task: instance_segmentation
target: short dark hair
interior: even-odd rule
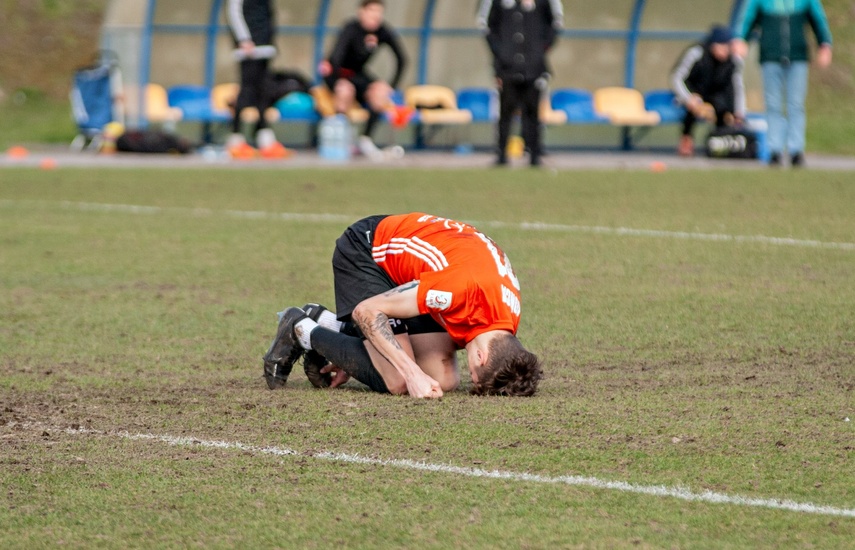
[[[384,1],[382,0],[362,0],[360,4],[360,8],[364,8],[370,5],[374,4],[378,4],[385,7],[384,5]]]
[[[511,334],[497,336],[491,340],[488,346],[488,357],[487,362],[479,373],[478,382],[473,385],[470,394],[479,395],[530,396],[536,392],[539,381],[544,377],[538,357],[524,348],[519,340]]]

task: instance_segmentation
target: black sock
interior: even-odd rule
[[[350,336],[321,327],[317,327],[311,333],[310,337],[312,347],[332,363],[343,370],[353,378],[366,385],[372,390],[383,393],[388,393],[387,386],[379,373],[373,365],[364,343],[360,338]]]
[[[362,338],[362,334],[360,329],[351,321],[343,321],[339,332],[349,336],[357,337]]]

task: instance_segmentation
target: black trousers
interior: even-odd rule
[[[541,94],[534,81],[515,82],[510,80],[503,80],[502,87],[500,91],[500,116],[498,126],[498,153],[500,158],[504,158],[512,123],[518,109],[521,115],[521,135],[533,158],[539,158],[542,153],[541,132],[539,117],[539,106]]]
[[[722,92],[720,93],[707,96],[702,96],[703,101],[711,104],[715,110],[716,118],[716,127],[719,128],[726,126],[724,117],[728,114],[732,114],[735,109],[735,101],[732,93]],[[686,114],[683,120],[683,135],[691,135],[693,127],[697,120],[694,114],[687,110]]]
[[[235,107],[235,115],[232,126],[233,133],[239,133],[241,129],[240,115],[242,110],[248,107],[255,107],[259,113],[259,117],[256,127],[256,131],[268,127],[264,115],[265,111],[272,106],[268,94],[264,93],[267,80],[269,63],[269,59],[248,59],[240,62],[240,88]]]

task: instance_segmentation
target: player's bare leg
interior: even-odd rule
[[[407,387],[405,379],[391,363],[383,357],[381,353],[369,341],[365,339],[364,343],[370,357],[371,357],[372,363],[383,379],[389,392],[395,395],[403,395],[407,393]],[[415,359],[409,336],[405,334],[395,335],[395,338],[401,347],[411,359]]]
[[[337,80],[333,91],[334,95],[334,107],[337,113],[346,114],[353,106],[355,102],[356,92],[355,86],[349,80],[343,79]]]
[[[460,378],[456,356],[456,347],[447,332],[437,332],[433,333],[416,334],[410,335],[410,341],[414,354],[415,361],[424,372],[439,383],[443,391],[450,391],[455,389],[459,386]]]

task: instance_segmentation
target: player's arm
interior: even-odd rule
[[[405,381],[409,395],[419,398],[435,398],[444,395],[438,381],[425,374],[403,349],[396,339],[388,323],[389,317],[398,318],[410,318],[420,314],[417,301],[418,281],[413,281],[381,294],[367,299],[358,304],[352,313],[352,317],[366,337],[383,357],[392,364]]]
[[[392,88],[397,88],[405,70],[407,63],[407,58],[402,45],[396,33],[390,28],[384,25],[381,29],[383,30],[383,40],[391,49],[396,59],[395,73],[389,83]]]
[[[329,62],[332,67],[333,74],[336,75],[341,66],[353,45],[356,39],[356,34],[355,27],[351,24],[347,24],[341,29],[334,47],[329,57]]]

